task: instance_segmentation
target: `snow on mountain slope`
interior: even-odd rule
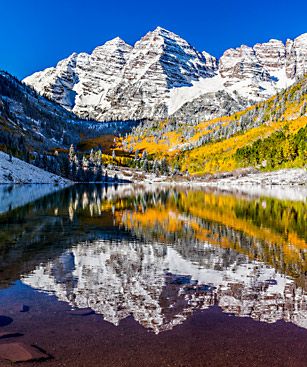
[[[133,48],[119,38],[114,39],[95,49],[91,55],[83,53],[78,55],[74,54],[62,61],[54,68],[49,68],[42,72],[36,73],[24,80],[27,84],[31,85],[41,93],[46,95],[81,116],[98,120],[125,120],[147,118],[161,118],[168,114],[166,102],[170,88],[188,86],[201,77],[212,77],[217,68],[216,59],[207,53],[201,53],[197,51],[183,39],[173,33],[159,27],[152,32],[147,33]]]
[[[102,46],[95,48],[91,55],[84,53],[78,54],[74,53],[67,58],[59,62],[56,67],[46,69],[42,72],[36,73],[24,80],[28,84],[34,86],[38,92],[49,97],[57,102],[67,109],[75,112],[84,117],[89,117],[91,114],[91,106],[102,106],[107,92],[112,85],[119,81],[120,72],[126,61],[127,55],[132,48],[119,38],[107,42]]]
[[[5,153],[0,151],[0,184],[27,183],[46,183],[51,184],[66,185],[70,183],[70,181],[56,175],[50,173],[14,157],[10,161],[10,157]]]
[[[109,103],[109,109],[101,110],[101,114],[95,117],[99,119],[104,119],[111,120],[116,116],[123,119],[162,118],[168,115],[167,102],[169,91],[173,88],[187,86],[191,86],[193,81],[199,80],[201,78],[213,76],[216,68],[215,60],[209,55],[206,56],[196,51],[194,48],[181,38],[173,33],[159,27],[152,32],[147,33],[141,40],[136,43],[129,56],[121,74],[121,81],[106,95],[106,99]]]
[[[177,35],[158,26],[154,31],[148,33],[132,47],[119,38],[114,39],[95,49],[90,55],[85,53],[73,54],[54,67],[27,77],[24,81],[40,92],[55,100],[68,109],[83,117],[95,119],[100,121],[141,119],[145,118],[159,119],[172,115],[181,108],[181,116],[191,112],[190,102],[194,101],[193,107],[206,111],[198,114],[198,119],[220,116],[223,112],[214,99],[209,104],[214,104],[214,108],[206,108],[207,98],[198,98],[204,95],[216,97],[216,92],[223,91],[228,94],[222,101],[226,103],[230,100],[237,99],[233,94],[238,94],[246,102],[232,105],[230,109],[241,109],[252,103],[265,99],[293,83],[296,77],[305,73],[307,69],[307,33],[285,43],[278,40],[273,40],[251,47],[243,45],[235,49],[226,50],[220,60],[205,52],[199,52],[187,42]]]

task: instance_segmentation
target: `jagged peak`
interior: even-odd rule
[[[63,61],[70,61],[76,59],[78,55],[78,53],[74,52],[67,57],[61,60],[60,62]]]
[[[74,52],[71,54],[66,58],[61,60],[57,63],[57,67],[61,67],[63,65],[70,65],[75,63],[77,59],[78,55],[78,53]]]
[[[105,42],[104,46],[113,46],[126,45],[131,47],[133,46],[131,46],[124,41],[123,39],[118,36],[114,38],[106,42]]]
[[[184,39],[175,33],[159,26],[152,31],[148,32],[146,36],[149,35],[157,35],[163,37],[171,38],[176,39],[180,39],[185,42],[186,42]]]
[[[121,48],[132,49],[132,46],[128,44],[122,39],[120,37],[116,37],[106,42],[102,45],[97,47],[93,50],[93,54],[94,53],[108,49],[112,50],[116,50]]]
[[[203,51],[201,52],[204,57],[207,58],[211,58],[216,60],[216,57],[212,55],[206,51]]]
[[[253,50],[253,48],[244,44],[241,45],[241,46],[234,48],[230,48],[224,51],[223,55],[221,56],[226,56],[234,54],[243,53],[245,55],[249,55]]]
[[[296,41],[307,43],[307,33],[304,33],[299,36],[295,38],[295,42]]]
[[[158,26],[151,32],[154,33],[174,33],[160,26]]]
[[[275,38],[271,39],[267,42],[270,43],[280,43],[278,44],[282,43],[283,45],[283,42],[281,40],[277,39],[273,39]]]
[[[272,44],[276,44],[276,43],[284,45],[284,42],[278,39],[276,39],[272,38],[265,42],[259,42],[254,45],[254,47],[256,46],[267,45]]]

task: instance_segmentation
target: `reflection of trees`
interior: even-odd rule
[[[185,256],[192,251],[190,245],[205,241],[226,248],[230,248],[247,255],[252,259],[257,259],[273,266],[280,272],[291,275],[304,281],[304,274],[307,269],[305,230],[306,204],[301,202],[287,202],[271,199],[253,200],[237,199],[229,195],[213,194],[203,191],[175,191],[166,193],[164,192],[147,195],[145,203],[143,197],[139,200],[135,200],[134,208],[118,214],[117,220],[127,228],[133,230],[137,236],[166,243],[175,243],[180,244],[180,252]]]
[[[306,270],[306,235],[305,226],[307,209],[305,202],[290,202],[265,198],[259,199],[251,199],[207,191],[182,189],[154,189],[147,191],[135,187],[121,186],[117,189],[100,185],[76,185],[47,196],[0,216],[0,266],[7,278],[6,283],[19,277],[19,273],[32,267],[37,262],[44,262],[47,258],[54,257],[66,248],[79,242],[101,238],[119,239],[123,236],[135,237],[139,240],[155,241],[174,244],[182,256],[197,262],[201,265],[206,262],[207,254],[202,244],[208,243],[246,255],[251,259],[255,259],[265,262],[284,274],[295,276],[300,284],[306,280],[303,275]],[[218,260],[222,263],[215,266],[226,267],[232,256]]]
[[[269,321],[280,319],[293,320],[299,325],[305,316],[304,273],[306,269],[306,235],[304,228],[307,204],[268,199],[252,199],[198,190],[153,189],[149,192],[133,187],[106,188],[100,185],[77,185],[44,197],[0,216],[0,283],[5,286],[25,274],[34,274],[27,280],[35,287],[56,292],[60,298],[76,306],[84,307],[90,302],[100,313],[108,313],[111,321],[116,323],[133,311],[141,324],[156,330],[168,329],[181,322],[196,309],[218,304],[226,311]],[[182,283],[173,277],[179,276],[184,266],[186,274],[194,275],[195,280],[202,271],[202,280],[197,283]],[[271,276],[281,282],[281,290],[272,292],[265,280]],[[212,277],[215,289],[208,287],[204,280]],[[280,274],[295,276],[295,283]]]
[[[129,234],[114,227],[112,209],[112,198],[117,195],[114,187],[106,187],[99,185],[76,185],[43,197],[33,202],[0,215],[0,270],[0,285],[5,286],[19,278],[20,274],[28,272],[38,264],[60,255],[65,249],[81,241],[92,240],[99,238],[108,238],[119,239],[124,236],[130,238]]]

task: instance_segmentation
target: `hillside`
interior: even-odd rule
[[[82,120],[55,102],[45,97],[38,94],[34,89],[19,81],[18,79],[6,72],[0,70],[0,150],[6,151],[10,151],[13,155],[22,156],[22,151],[47,151],[53,148],[67,148],[72,144],[78,144],[82,135],[88,138],[107,133],[115,134],[125,131],[129,131],[136,122],[111,122],[99,123],[95,121]]]
[[[82,120],[55,102],[39,94],[33,89],[6,72],[0,70],[0,150],[13,156],[54,174],[71,179],[76,178],[72,171],[77,171],[79,164],[73,170],[68,159],[68,150],[72,144],[77,146],[83,139],[87,140],[105,134],[100,139],[101,150],[109,152],[109,145],[105,146],[108,139],[108,134],[114,136],[130,130],[137,123],[133,121],[102,122]],[[24,176],[19,176],[13,179],[6,180],[4,176],[8,173],[0,172],[3,174],[0,182],[6,181],[31,182],[31,167],[28,172],[23,171]],[[82,149],[85,154],[89,153],[90,148],[83,144]],[[86,177],[77,178],[83,181]],[[87,166],[83,169],[88,171]],[[37,177],[39,183],[41,178]],[[80,156],[80,161],[84,157]]]
[[[122,146],[128,151],[136,151],[141,152],[146,151],[150,158],[160,160],[165,157],[172,167],[194,174],[202,174],[223,171],[231,171],[243,167],[252,166],[268,170],[286,167],[302,167],[306,164],[307,108],[307,77],[303,77],[292,86],[280,92],[266,101],[258,103],[240,112],[227,116],[197,123],[188,124],[177,119],[170,118],[156,123],[152,122],[146,122],[136,127],[130,135],[122,142]]]
[[[77,132],[72,129],[72,124],[78,120],[73,114],[67,111],[59,105],[43,97],[11,75],[5,72],[0,72],[0,128],[1,132],[0,139],[1,148],[4,149],[9,147],[16,152],[25,145],[30,145],[37,148],[43,145],[47,148],[54,146],[64,146],[68,144],[72,141],[76,141],[78,137]]]
[[[63,178],[54,174],[52,174],[32,165],[21,160],[10,156],[0,151],[0,184],[29,183],[38,184],[48,184],[67,185],[71,182]]]

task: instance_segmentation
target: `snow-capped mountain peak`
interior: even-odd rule
[[[231,105],[227,112],[247,107],[246,105],[266,98],[274,94],[279,90],[292,84],[296,77],[307,72],[307,33],[285,43],[274,38],[264,43],[258,43],[252,47],[244,45],[226,50],[219,60],[205,51],[200,52],[178,35],[161,27],[158,27],[144,36],[132,46],[117,37],[94,49],[92,53],[73,54],[60,62],[56,66],[34,74],[23,81],[31,85],[39,92],[46,95],[68,109],[82,117],[102,120],[161,119],[175,113],[178,118],[183,118],[190,114],[193,100],[193,109],[202,109],[198,119],[206,119],[221,115],[226,112],[220,106],[240,96],[240,102]],[[227,98],[221,102],[219,98]]]

